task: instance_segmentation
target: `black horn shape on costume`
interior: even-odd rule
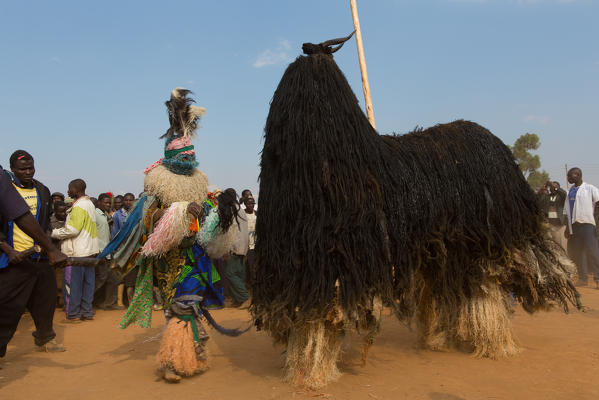
[[[302,46],[303,53],[308,55],[315,54],[332,54],[339,50],[343,45],[347,41],[354,35],[355,31],[354,30],[351,34],[343,38],[340,38],[328,40],[319,44],[305,43]],[[337,45],[337,47],[331,47]]]

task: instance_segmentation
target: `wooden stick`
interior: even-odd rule
[[[97,267],[106,263],[106,259],[100,259],[93,257],[68,257],[67,265],[73,265],[91,267]],[[21,252],[20,251],[21,259],[25,259],[36,253],[43,251],[38,245],[36,245]]]
[[[73,265],[87,267],[97,267],[106,263],[106,259],[100,259],[93,257],[68,257],[68,260],[67,264],[69,265]]]
[[[357,9],[356,0],[350,0],[350,4],[354,26],[356,34],[356,41],[360,66],[363,90],[365,99],[366,113],[369,121],[374,129],[376,129],[373,109],[368,79],[365,59],[362,39]]]
[[[19,251],[20,256],[20,260],[23,260],[28,258],[34,254],[37,253],[41,252],[41,247],[37,245],[35,245],[33,246],[20,252]]]

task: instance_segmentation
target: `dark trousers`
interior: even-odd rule
[[[134,287],[136,286],[136,282],[139,271],[139,266],[137,266],[133,268],[123,277],[123,283],[125,287]]]
[[[106,307],[116,305],[118,300],[118,288],[119,280],[108,264],[104,264],[95,268],[95,281],[94,304],[100,307]]]
[[[568,248],[570,256],[576,263],[578,270],[579,279],[586,282],[589,273],[593,272],[595,282],[599,280],[599,242],[596,235],[595,225],[587,224],[574,223],[572,226],[573,233],[568,242]]]
[[[93,317],[92,303],[94,294],[95,284],[95,274],[94,267],[73,266],[69,266],[65,268],[63,279],[63,293],[65,301],[65,312],[68,318],[73,319],[83,317]]]
[[[255,250],[253,249],[249,249],[245,258],[246,270],[248,272],[252,270],[253,265],[255,261]]]
[[[244,303],[250,296],[245,286],[246,270],[243,260],[243,256],[236,255],[232,254],[226,262],[225,269],[225,276],[228,282],[228,286],[231,296],[236,303]]]
[[[5,355],[7,345],[15,333],[20,319],[25,310],[28,309],[33,319],[36,329],[33,333],[35,344],[41,346],[54,339],[56,335],[53,329],[53,319],[56,302],[57,289],[54,270],[48,263],[31,261],[27,260],[15,265],[11,265],[0,270],[0,358]]]
[[[214,259],[212,260],[213,264],[217,271],[221,279],[221,284],[223,285],[225,298],[226,297],[231,297],[230,290],[229,292],[228,282],[225,273],[226,263],[224,259],[220,258],[218,259]]]
[[[124,286],[123,289],[122,298],[123,304],[127,307],[130,305],[136,284],[137,277],[139,272],[139,266],[136,266],[123,276],[122,282]]]

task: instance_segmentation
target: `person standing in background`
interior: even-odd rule
[[[114,216],[115,213],[122,208],[123,202],[123,197],[122,195],[118,195],[113,198],[113,205],[111,213],[111,217]]]
[[[96,210],[89,198],[85,193],[86,185],[82,179],[75,179],[68,184],[68,196],[75,200],[68,212],[64,227],[52,231],[52,238],[62,240],[61,249],[67,255],[73,257],[85,257],[94,256],[99,253],[96,221]],[[65,268],[63,278],[63,294],[65,301],[65,311],[68,322],[78,322],[82,320],[92,320],[94,315],[92,307],[95,285],[95,272],[93,267],[72,265]]]
[[[564,234],[566,221],[564,216],[563,209],[567,194],[560,186],[558,182],[554,181],[549,183],[545,206],[546,204],[545,210],[548,220],[550,226],[550,230],[553,240],[560,244],[564,250],[568,249]]]
[[[118,310],[124,308],[117,305],[118,297],[118,278],[111,269],[109,264],[102,264],[95,268],[95,281],[94,302],[98,308],[105,310]],[[111,205],[111,200],[109,194],[103,193],[99,195],[96,210],[96,222],[98,237],[98,245],[100,253],[110,241],[111,237],[109,221],[110,216],[108,215]]]
[[[60,201],[60,202],[64,202],[65,200],[65,195],[59,192],[55,192],[51,194],[51,199],[53,204]]]
[[[254,251],[256,236],[256,213],[254,209],[255,205],[255,201],[253,197],[250,196],[245,199],[245,210],[248,227],[249,243],[249,248],[245,259],[246,263],[246,268],[250,268],[253,264],[254,260]]]
[[[123,196],[122,207],[115,212],[112,217],[113,218],[112,237],[115,237],[116,235],[125,223],[135,199],[134,195],[132,193],[128,193]]]
[[[249,242],[248,223],[246,214],[237,201],[237,196],[234,189],[228,187],[220,196],[228,196],[233,199],[238,210],[237,221],[233,223],[236,224],[238,229],[237,239],[225,264],[225,276],[227,280],[229,292],[233,300],[233,307],[245,308],[249,306],[250,295],[245,285],[246,271],[244,260],[249,248]]]
[[[58,200],[53,202],[53,208],[54,212],[50,218],[50,233],[55,229],[63,228],[65,223],[67,212],[68,207],[62,200]],[[60,269],[56,269],[55,273],[57,289],[57,300],[56,305],[60,308],[64,307],[64,301],[62,293],[62,281],[63,271]],[[61,241],[57,239],[52,239],[53,244],[59,249],[61,245]]]
[[[564,214],[567,218],[568,228],[565,232],[565,236],[569,241],[569,252],[571,256],[575,261],[577,265],[579,278],[578,285],[582,286],[587,284],[588,280],[588,274],[593,271],[596,288],[599,289],[599,243],[596,236],[595,229],[595,222],[594,213],[595,205],[599,200],[599,189],[592,185],[582,181],[582,172],[580,168],[573,168],[568,171],[568,182],[573,185],[570,189],[564,205]]]

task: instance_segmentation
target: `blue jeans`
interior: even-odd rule
[[[588,274],[593,272],[595,282],[599,282],[599,242],[596,235],[595,225],[590,224],[573,223],[572,228],[573,233],[568,242],[568,252],[570,256],[576,263],[578,270],[579,279],[586,282],[588,278]]]
[[[94,295],[95,283],[95,271],[93,267],[69,266],[65,268],[63,276],[63,293],[65,301],[65,310],[67,317],[75,319],[83,317],[88,318],[93,317],[92,303]]]

